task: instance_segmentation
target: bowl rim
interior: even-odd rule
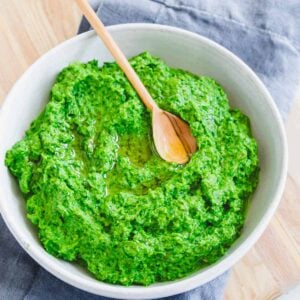
[[[5,223],[14,237],[26,252],[41,266],[52,274],[68,284],[94,294],[121,299],[154,299],[173,295],[185,292],[204,284],[222,274],[235,264],[254,244],[259,238],[267,226],[279,203],[284,189],[287,172],[288,157],[287,150],[287,141],[282,119],[273,99],[264,85],[255,73],[239,58],[231,52],[222,46],[211,40],[198,34],[182,29],[176,27],[156,24],[140,23],[109,25],[108,30],[113,33],[118,31],[127,30],[133,31],[137,30],[162,31],[177,35],[183,35],[191,39],[197,40],[212,47],[217,48],[224,56],[240,66],[249,76],[254,82],[264,97],[270,109],[274,119],[279,129],[278,134],[282,149],[282,156],[280,161],[281,171],[274,197],[270,205],[261,219],[255,228],[249,235],[247,239],[229,255],[221,261],[216,263],[203,272],[194,274],[175,281],[165,282],[158,285],[142,286],[133,286],[127,287],[118,285],[114,285],[99,281],[97,282],[83,278],[53,264],[46,255],[50,255],[41,247],[31,246],[22,238],[22,231],[15,222],[13,216],[8,213],[4,207],[5,195],[0,188],[0,211]],[[5,125],[1,120],[6,111],[7,102],[14,100],[11,96],[14,91],[18,89],[19,82],[25,78],[30,77],[36,67],[44,62],[50,56],[73,43],[89,38],[97,34],[92,30],[87,32],[80,34],[59,44],[43,55],[30,66],[17,81],[7,96],[0,111],[0,137],[5,129]]]

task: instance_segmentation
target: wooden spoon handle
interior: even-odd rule
[[[87,0],[76,0],[83,14],[100,37],[107,48],[115,59],[118,64],[123,71],[134,88],[147,108],[152,111],[154,109],[158,107],[134,70],[131,66],[127,59],[112,37],[107,30],[102,22],[89,4]]]

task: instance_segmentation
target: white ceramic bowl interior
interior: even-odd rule
[[[216,263],[180,280],[152,285],[148,287],[136,286],[126,287],[108,284],[98,281],[77,265],[60,260],[48,254],[40,244],[35,229],[25,217],[25,204],[16,182],[3,164],[6,151],[17,141],[21,139],[31,122],[44,107],[48,100],[50,90],[59,71],[73,61],[87,61],[95,58],[102,62],[114,60],[94,32],[79,35],[61,44],[46,54],[30,67],[16,84],[8,96],[1,110],[0,123],[0,203],[1,213],[9,229],[21,245],[37,262],[54,275],[68,283],[84,290],[100,295],[123,299],[152,299],[177,294],[194,288],[216,277],[228,269],[243,256],[257,240],[267,225],[278,204],[283,190],[287,168],[287,147],[281,118],[270,95],[255,74],[240,60],[224,48],[201,36],[179,29],[160,25],[140,24],[110,26],[109,30],[128,58],[146,50],[161,58],[171,66],[187,70],[195,74],[211,76],[223,86],[227,93],[232,107],[237,107],[250,117],[253,134],[258,142],[261,168],[259,185],[252,199],[242,234],[225,256]]]

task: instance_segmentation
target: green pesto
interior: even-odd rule
[[[198,144],[198,150],[185,166],[168,163],[159,158],[153,149],[151,138],[151,117],[116,63],[106,63],[100,69],[96,61],[72,64],[61,71],[51,91],[50,101],[43,112],[31,125],[24,138],[13,146],[7,153],[5,163],[13,175],[17,177],[20,188],[26,200],[27,216],[38,229],[39,238],[45,249],[54,256],[70,261],[80,261],[98,280],[125,285],[137,284],[148,285],[155,282],[177,279],[218,260],[238,237],[243,226],[247,201],[257,184],[259,165],[256,142],[251,135],[248,118],[239,111],[230,108],[225,93],[219,84],[209,77],[198,77],[185,71],[170,68],[164,62],[144,52],[130,60],[132,65],[160,107],[178,115],[189,123]]]

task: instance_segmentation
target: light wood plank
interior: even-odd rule
[[[0,64],[1,68],[0,77],[0,101],[3,101],[5,96],[16,80],[35,60],[59,43],[75,35],[76,33],[80,18],[80,14],[74,1],[70,0],[0,0]]]

